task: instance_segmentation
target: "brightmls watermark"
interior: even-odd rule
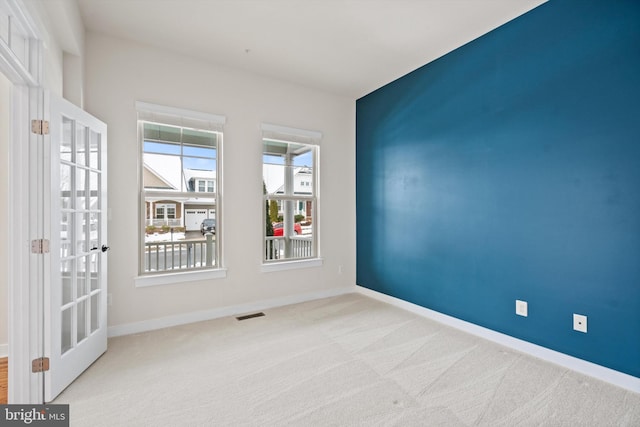
[[[69,427],[69,404],[33,405],[12,405],[0,405],[0,426],[27,426],[50,427]]]

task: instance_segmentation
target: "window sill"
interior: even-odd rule
[[[315,258],[313,259],[295,260],[279,262],[264,264],[261,265],[261,272],[265,273],[272,272],[289,270],[296,269],[316,267],[322,266],[323,262],[323,258]]]
[[[138,276],[135,279],[135,287],[144,287],[175,284],[187,282],[226,278],[227,269],[223,268],[218,269],[204,270],[150,275]]]

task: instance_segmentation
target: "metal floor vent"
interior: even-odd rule
[[[266,315],[262,312],[257,312],[259,313],[255,313],[241,316],[236,317],[237,320],[240,321],[258,317],[262,317]]]

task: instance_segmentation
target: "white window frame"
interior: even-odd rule
[[[198,188],[198,191],[203,192],[215,192],[215,186],[214,181],[215,180],[198,178],[195,183],[195,188]],[[204,190],[201,191],[199,190],[201,185],[203,186]]]
[[[142,287],[173,284],[195,281],[224,278],[226,277],[226,269],[224,265],[223,238],[223,228],[219,227],[223,213],[222,179],[223,159],[223,143],[219,143],[216,148],[216,179],[217,191],[215,196],[217,224],[216,235],[217,267],[204,269],[179,270],[144,274],[144,260],[143,256],[145,220],[145,192],[142,187],[143,183],[143,123],[154,123],[191,129],[223,133],[223,128],[226,121],[225,116],[217,115],[138,101],[136,107],[138,113],[139,147],[140,152],[139,173],[140,191],[139,234],[139,274],[135,279],[136,287]]]
[[[313,186],[311,195],[297,195],[293,196],[279,195],[275,197],[265,194],[262,200],[262,228],[261,272],[272,272],[286,270],[321,266],[323,262],[320,250],[321,246],[319,229],[320,217],[320,167],[320,144],[322,137],[321,132],[265,123],[261,123],[261,129],[262,133],[261,144],[266,140],[315,146],[312,168],[312,178]],[[275,260],[264,260],[267,247],[264,225],[267,220],[266,216],[265,201],[277,199],[279,207],[282,200],[303,201],[312,201],[314,207],[312,215],[312,256],[308,258],[290,258]],[[296,180],[292,180],[291,185],[294,186]]]
[[[177,219],[177,209],[175,203],[161,203],[154,205],[155,210],[155,214],[154,219]],[[162,211],[162,216],[157,215],[160,208]],[[173,211],[173,216],[168,215],[171,208]]]

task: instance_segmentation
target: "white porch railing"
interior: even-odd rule
[[[213,238],[196,240],[145,242],[144,263],[144,272],[150,273],[215,267],[215,246]],[[290,238],[290,253],[287,257],[286,237],[266,237],[266,247],[265,260],[270,261],[292,259],[309,258],[313,257],[313,244],[311,236],[298,236]]]
[[[265,256],[266,261],[291,259],[302,258],[309,258],[313,256],[313,246],[311,237],[302,237],[298,236],[290,238],[291,248],[291,253],[288,257],[286,254],[286,238],[280,236],[276,237],[270,236],[266,237]]]
[[[170,241],[145,242],[145,253],[144,272],[156,272],[195,269],[213,267],[215,266],[215,245],[212,239],[202,239],[204,240]]]
[[[181,224],[181,219],[165,219],[161,218],[159,219],[147,219],[147,225],[158,227],[166,226],[175,227],[179,227],[183,224]]]

